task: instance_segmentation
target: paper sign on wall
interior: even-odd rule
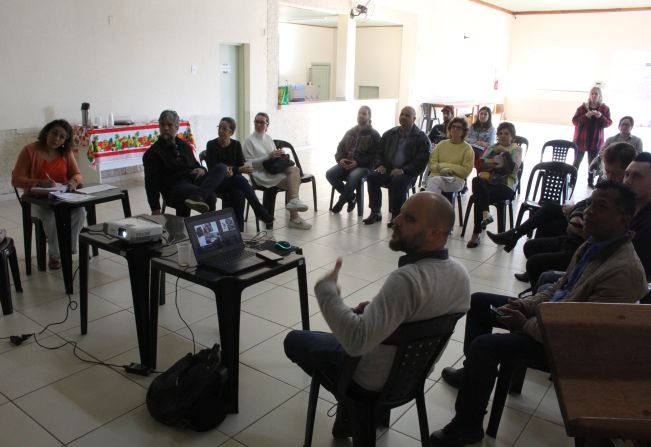
[[[223,63],[220,65],[220,69],[221,73],[226,74],[230,73],[231,71],[231,64],[227,63]]]

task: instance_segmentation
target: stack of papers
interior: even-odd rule
[[[64,192],[53,192],[49,195],[55,198],[61,200],[68,202],[81,202],[86,200],[92,197],[92,196],[85,194],[72,193]]]
[[[101,184],[99,185],[91,186],[77,189],[76,192],[84,194],[90,194],[104,191],[112,189],[115,189],[116,187],[111,185],[105,184]]]
[[[51,187],[33,187],[29,190],[31,194],[40,195],[46,195],[50,193],[57,192],[64,192],[68,190],[67,184],[55,183],[55,185]]]

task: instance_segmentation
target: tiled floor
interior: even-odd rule
[[[284,274],[246,290],[242,306],[240,388],[240,414],[230,416],[215,430],[199,434],[163,426],[151,419],[144,405],[146,390],[153,377],[132,376],[116,369],[84,363],[73,356],[71,344],[54,351],[42,348],[30,340],[19,347],[0,340],[0,446],[138,446],[171,445],[204,446],[302,446],[309,379],[283,356],[282,339],[289,329],[300,327],[296,275]],[[355,213],[334,215],[327,211],[330,191],[323,171],[332,164],[334,148],[307,148],[299,152],[305,171],[317,174],[320,211],[314,213],[307,185],[302,188],[302,198],[312,207],[304,216],[314,224],[310,231],[287,229],[285,211],[278,210],[274,236],[302,246],[307,260],[310,294],[315,281],[329,270],[339,255],[345,259],[340,281],[346,300],[352,304],[372,297],[396,263],[399,254],[389,251],[387,244],[390,232],[383,223],[365,227]],[[139,361],[127,269],[122,258],[102,252],[91,261],[91,288],[89,333],[80,336],[78,310],[71,310],[66,322],[52,327],[38,337],[40,344],[51,347],[75,340],[81,357],[120,364]],[[497,440],[486,438],[484,445],[511,446],[570,446],[574,444],[565,434],[554,390],[546,374],[529,370],[522,396],[509,396]],[[0,200],[0,224],[15,240],[20,256],[24,292],[14,296],[15,313],[0,317],[0,336],[40,331],[44,325],[65,319],[68,302],[59,273],[37,272],[25,277],[20,210],[16,199]],[[476,250],[466,249],[457,229],[449,244],[450,253],[466,266],[472,279],[473,290],[516,295],[525,285],[513,279],[513,273],[522,269],[525,261],[520,245],[509,255],[485,240]],[[207,289],[179,281],[178,306],[199,344],[207,346],[219,340],[215,301]],[[427,384],[426,398],[430,429],[438,429],[451,419],[456,391],[439,380],[442,367],[460,364],[462,356],[463,320]],[[189,332],[175,310],[173,285],[168,287],[169,297],[159,316],[158,367],[163,370],[192,349]],[[380,446],[420,446],[415,406],[409,405],[393,411],[391,429],[378,433]],[[571,128],[519,124],[520,133],[528,137],[532,145],[526,160],[529,168],[540,158],[538,149],[546,139],[571,137]],[[351,445],[330,437],[332,396],[322,393],[316,424],[314,445]],[[129,188],[133,214],[148,212],[142,179],[121,183]],[[98,206],[98,222],[122,215],[119,203]],[[310,299],[311,323],[313,329],[328,330],[314,299]],[[585,174],[582,170],[577,195],[582,197]],[[246,229],[255,231],[252,221]]]

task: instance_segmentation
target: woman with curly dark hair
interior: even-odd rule
[[[27,195],[33,187],[53,187],[56,183],[67,185],[68,191],[73,191],[81,184],[82,178],[73,152],[72,139],[72,128],[66,120],[58,119],[49,123],[40,131],[37,141],[26,146],[21,150],[12,173],[12,185],[17,188],[22,188]],[[32,214],[42,220],[48,243],[49,261],[49,268],[54,270],[60,268],[60,258],[54,213],[49,207],[32,205]],[[73,209],[71,214],[72,248],[76,253],[78,237],[79,233],[85,222],[86,213],[84,207]]]

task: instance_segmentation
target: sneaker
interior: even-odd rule
[[[201,197],[197,196],[192,196],[184,201],[184,205],[188,208],[195,211],[199,213],[204,213],[209,211],[209,206]]]
[[[297,198],[293,198],[295,199],[292,199],[286,204],[285,209],[289,210],[290,211],[294,211],[303,212],[308,210],[308,206],[306,205]]]
[[[450,423],[446,425],[443,429],[433,432],[430,437],[430,442],[431,446],[461,447],[467,445],[471,445],[480,442],[484,437],[484,431],[482,426],[470,426],[462,424],[453,419]]]
[[[291,228],[306,230],[311,229],[312,225],[300,217],[296,219],[290,219],[288,222],[288,227]]]
[[[346,202],[340,197],[338,201],[336,203],[332,208],[331,211],[336,214],[340,212],[343,208],[343,207]]]
[[[353,194],[352,198],[348,201],[347,210],[348,213],[352,212],[355,208],[357,204],[357,200],[356,194]]]

